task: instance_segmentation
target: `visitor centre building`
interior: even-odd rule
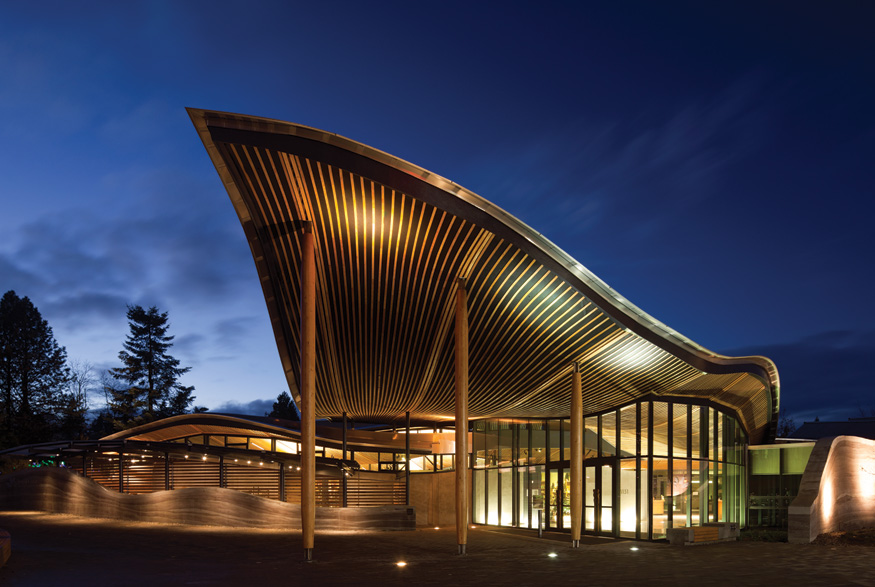
[[[664,537],[666,527],[721,521],[744,522],[745,446],[774,439],[779,407],[779,379],[774,363],[763,357],[725,357],[709,351],[644,313],[533,229],[476,194],[419,167],[341,136],[277,120],[192,109],[188,111],[238,214],[253,255],[288,383],[302,414],[301,435],[304,460],[314,419],[353,420],[395,427],[456,430],[452,443],[434,443],[456,457],[456,508],[460,550],[464,550],[466,522],[535,527],[539,513],[547,527],[570,530],[575,540],[581,531],[644,538]]]
[[[575,546],[583,533],[650,540],[667,537],[668,529],[722,523],[746,524],[749,446],[774,442],[779,408],[779,377],[775,366],[767,357],[728,357],[713,353],[649,316],[536,231],[483,198],[432,172],[339,135],[277,120],[189,108],[189,114],[238,215],[258,273],[286,380],[301,416],[300,423],[216,414],[190,414],[152,423],[99,440],[76,461],[69,448],[53,447],[83,473],[127,493],[138,470],[154,492],[206,483],[300,504],[305,556],[313,556],[316,508],[387,504],[414,506],[418,522],[455,524],[458,552],[465,552],[469,524],[566,530]],[[106,465],[94,475],[97,457]]]

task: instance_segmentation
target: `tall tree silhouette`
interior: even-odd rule
[[[128,307],[127,315],[130,331],[124,344],[124,349],[118,356],[124,367],[109,370],[116,380],[126,383],[127,387],[112,389],[112,402],[118,413],[119,426],[124,427],[138,423],[137,420],[150,421],[156,418],[185,413],[195,398],[192,394],[194,387],[180,385],[177,379],[189,371],[191,367],[180,367],[180,361],[168,353],[174,337],[168,334],[168,314],[153,306],[146,310],[138,305]]]
[[[69,379],[69,372],[66,362],[66,351],[55,339],[51,328],[28,297],[21,298],[12,290],[5,293],[0,301],[0,411],[2,444],[28,443],[51,440],[57,430],[59,408],[67,402],[66,391]]]

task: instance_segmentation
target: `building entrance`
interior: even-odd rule
[[[598,535],[614,535],[614,504],[616,500],[614,493],[614,459],[587,459],[584,464],[584,521],[583,528],[585,532]]]

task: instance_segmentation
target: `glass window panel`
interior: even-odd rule
[[[594,458],[598,456],[598,417],[589,417],[584,419],[584,459],[590,458]]]
[[[362,469],[374,471],[379,469],[378,452],[355,451],[354,458]]]
[[[424,455],[422,456],[411,456],[410,467],[411,472],[418,472],[433,471],[434,469],[433,457],[429,455]]]
[[[498,525],[499,521],[499,494],[498,469],[489,469],[487,472],[487,510],[486,523],[490,525]]]
[[[548,420],[549,437],[550,453],[549,457],[550,461],[557,462],[561,460],[561,447],[560,420]]]
[[[672,506],[673,527],[683,527],[689,525],[688,516],[688,511],[692,491],[690,473],[688,469],[688,464],[687,460],[673,459],[672,482]]]
[[[299,446],[297,442],[288,441],[280,440],[276,440],[276,448],[277,452],[296,454],[299,452]]]
[[[236,436],[227,436],[226,442],[226,446],[231,447],[240,447],[244,448],[248,445],[248,441],[246,437]]]
[[[709,456],[710,460],[719,460],[720,456],[717,447],[717,422],[718,412],[713,408],[709,408],[709,429],[708,433],[709,451]]]
[[[619,514],[620,536],[635,538],[636,529],[636,459],[624,459],[620,461]]]
[[[499,470],[500,498],[501,502],[500,519],[500,525],[505,526],[509,526],[513,525],[513,477],[511,468],[504,468]]]
[[[539,422],[530,423],[531,428],[530,432],[532,436],[532,451],[530,457],[530,462],[533,464],[542,464],[546,462],[546,433],[544,421],[537,421]]]
[[[602,470],[600,498],[601,500],[601,533],[613,533],[613,465],[602,465]]]
[[[715,416],[717,429],[716,431],[717,439],[717,444],[718,460],[724,461],[726,458],[724,452],[724,435],[725,415],[719,411]]]
[[[641,535],[641,539],[647,539],[649,527],[649,516],[651,501],[648,495],[648,488],[650,485],[650,471],[648,468],[648,459],[640,459],[641,466],[640,477],[640,507],[638,516]]]
[[[637,449],[637,404],[624,407],[620,411],[620,456],[623,457],[635,456]],[[621,518],[621,526],[622,524],[622,516]]]
[[[601,416],[602,426],[601,456],[616,456],[616,412],[609,412]]]
[[[584,529],[590,531],[595,531],[594,502],[594,493],[593,491],[596,487],[595,483],[596,479],[596,468],[593,466],[586,466],[584,469]]]
[[[687,427],[688,406],[683,404],[674,404],[672,412],[673,414],[672,418],[673,430],[672,434],[673,456],[683,458],[687,458],[687,435],[688,425]]]
[[[671,490],[672,486],[667,459],[653,459],[652,484],[652,509],[653,539],[666,537],[666,529],[668,525],[668,517],[671,512],[672,506]]]
[[[201,445],[204,444],[204,436],[202,435],[197,435],[195,436],[191,436],[187,438],[187,441],[191,443],[192,444],[197,444]]]
[[[811,454],[813,446],[788,446],[783,448],[784,452],[782,464],[782,474],[789,475],[799,475],[803,474]]]
[[[249,438],[249,450],[259,450],[268,451],[272,450],[272,446],[271,439],[267,438]]]
[[[486,466],[497,466],[498,460],[499,438],[497,422],[486,422],[484,433],[484,437],[486,456]]]
[[[669,439],[668,438],[668,404],[664,402],[653,402],[653,454],[660,456],[668,456]]]
[[[485,467],[487,464],[486,441],[485,426],[485,422],[481,421],[476,421],[473,426],[472,441],[472,449],[474,456],[474,464],[475,468]]]
[[[690,453],[690,457],[696,459],[702,457],[700,429],[701,428],[700,411],[700,406],[693,405],[691,407],[690,426],[691,430]]]
[[[518,468],[516,471],[517,481],[518,503],[519,527],[526,528],[531,527],[529,513],[531,509],[532,501],[532,489],[529,483],[529,474],[527,468]]]
[[[641,455],[648,456],[649,415],[649,402],[640,403],[640,413],[639,415],[641,423]]]
[[[706,521],[708,498],[707,473],[708,470],[707,461],[692,460],[691,466],[690,517],[691,524],[695,526],[701,525]]]
[[[486,502],[485,483],[485,471],[481,470],[473,470],[474,480],[474,500],[473,522],[480,524],[486,524],[485,507]]]
[[[562,420],[562,460],[569,460],[571,452],[571,423],[569,419]]]
[[[528,464],[529,448],[529,428],[528,424],[520,424],[518,427],[518,453],[517,464],[522,465]]]
[[[343,454],[341,449],[335,448],[325,447],[324,454],[325,457],[337,459],[342,459]]]
[[[780,449],[776,448],[770,448],[768,449],[755,449],[750,450],[751,475],[780,475]]]
[[[499,422],[498,466],[506,466],[512,464],[513,452],[513,435],[512,424],[505,422]]]
[[[208,437],[210,446],[214,446],[223,447],[225,446],[225,437],[220,435],[209,435]]]

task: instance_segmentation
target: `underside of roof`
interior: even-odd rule
[[[755,443],[773,437],[778,415],[779,379],[774,363],[763,357],[730,358],[712,353],[645,314],[537,232],[482,198],[421,168],[351,140],[303,126],[256,117],[189,109],[190,115],[236,209],[254,257],[291,393],[298,398],[301,248],[303,227],[309,225],[315,237],[317,273],[316,416],[337,418],[344,412],[360,421],[397,422],[408,410],[414,418],[436,421],[454,418],[453,312],[457,278],[467,279],[470,340],[469,417],[567,417],[570,411],[571,363],[581,363],[584,413],[594,413],[632,402],[646,395],[705,399],[734,411]]]

